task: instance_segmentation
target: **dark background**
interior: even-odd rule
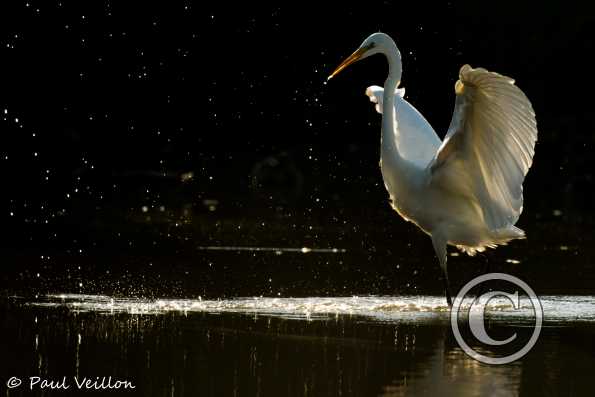
[[[0,198],[2,289],[13,292],[95,292],[150,295],[281,295],[440,292],[439,274],[428,238],[391,212],[378,167],[380,119],[364,94],[366,86],[383,83],[387,68],[381,56],[365,60],[326,84],[326,76],[371,33],[380,30],[392,36],[402,52],[407,99],[425,115],[441,137],[447,129],[454,104],[454,87],[459,67],[466,63],[512,76],[534,104],[539,131],[534,164],[525,182],[525,212],[518,223],[530,237],[477,258],[454,257],[455,279],[464,282],[486,262],[529,279],[544,292],[592,292],[595,279],[592,257],[593,166],[594,123],[592,115],[594,14],[589,7],[567,2],[421,2],[299,3],[274,6],[194,2],[72,1],[30,1],[3,2],[0,18],[0,130],[0,175],[3,189]],[[203,250],[207,246],[305,247],[346,249],[347,253],[306,255]]]

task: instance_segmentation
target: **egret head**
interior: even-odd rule
[[[366,38],[357,50],[342,62],[332,73],[328,78],[329,80],[348,66],[360,60],[375,54],[384,54],[389,60],[389,64],[398,64],[398,72],[400,80],[400,66],[400,54],[398,49],[391,37],[384,33],[378,32]],[[394,60],[396,62],[390,62]]]

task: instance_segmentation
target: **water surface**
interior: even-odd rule
[[[9,377],[109,376],[130,381],[138,388],[118,393],[148,396],[221,395],[299,396],[326,395],[371,396],[434,395],[461,396],[558,395],[587,395],[592,389],[592,371],[595,367],[595,298],[591,296],[541,296],[545,321],[540,338],[531,352],[518,362],[503,366],[488,366],[469,358],[456,344],[449,326],[449,313],[441,296],[390,296],[282,298],[256,297],[213,300],[201,299],[154,299],[122,298],[98,295],[55,294],[34,299],[11,297],[2,301],[0,322],[3,386]],[[488,332],[496,338],[529,329],[534,317],[527,301],[521,301],[521,310],[514,310],[508,303],[495,301],[488,306]],[[21,388],[5,391],[8,396],[32,395],[30,391]],[[39,395],[79,395],[72,390],[61,390]],[[101,395],[109,391],[93,391]]]

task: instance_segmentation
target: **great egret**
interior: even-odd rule
[[[398,89],[402,73],[401,55],[394,41],[385,33],[374,33],[367,38],[358,49],[334,70],[329,79],[353,63],[375,54],[382,54],[388,59],[389,73],[383,88],[376,86],[369,87],[366,92],[382,117],[381,150],[381,171],[392,206],[404,220],[412,222],[430,236],[443,273],[444,287],[448,305],[453,306],[447,270],[447,244],[453,245],[470,255],[525,236],[524,231],[514,226],[523,209],[523,181],[532,163],[537,133],[535,114],[528,98],[514,83],[514,79],[480,68],[475,69],[467,65],[462,66],[455,87],[456,98],[453,116],[445,138],[442,142],[424,117],[404,99],[404,89]]]

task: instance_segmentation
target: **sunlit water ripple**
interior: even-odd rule
[[[394,321],[428,322],[433,321],[448,321],[450,312],[443,297],[433,296],[390,296],[286,298],[256,297],[213,300],[191,299],[162,299],[154,300],[134,298],[121,298],[98,295],[66,294],[45,296],[33,301],[26,301],[24,305],[42,308],[65,308],[74,312],[92,312],[104,314],[126,313],[151,315],[170,313],[214,313],[235,313],[255,315],[264,315],[307,320],[329,318],[335,316],[357,316],[373,321],[389,322]],[[540,299],[543,309],[545,323],[595,322],[595,296],[542,296]],[[510,302],[502,298],[491,299],[486,308],[486,314],[491,321],[514,322],[534,321],[535,313],[529,298],[520,298],[520,309],[515,309]],[[461,313],[470,308],[472,297],[463,301]],[[473,306],[473,310],[479,310],[481,306]]]

